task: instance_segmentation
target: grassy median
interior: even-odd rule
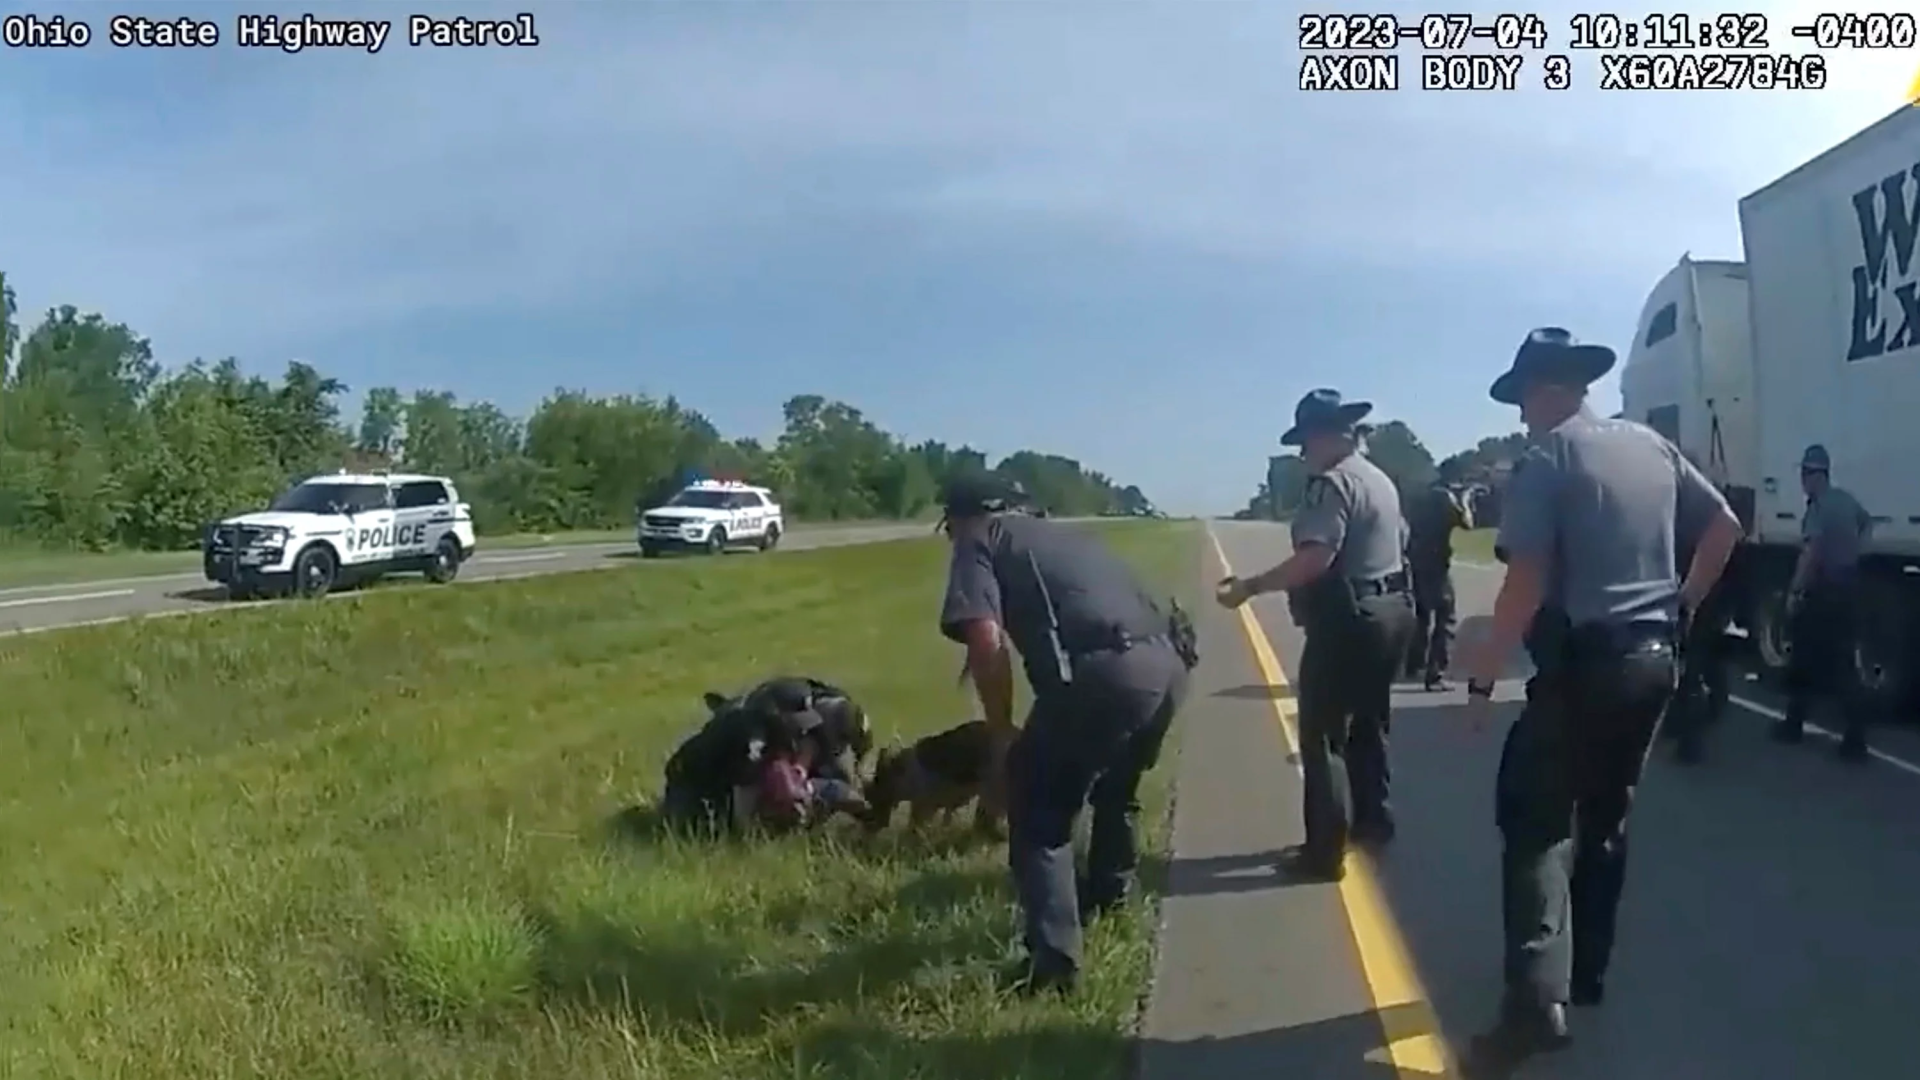
[[[653,796],[664,754],[700,717],[699,694],[787,670],[842,682],[870,705],[882,735],[910,736],[966,718],[972,701],[952,680],[958,656],[933,630],[944,548],[915,541],[371,595],[0,640],[0,842],[9,870],[0,880],[0,1076],[196,1080],[230,1077],[835,1078],[1119,1077],[1151,952],[1147,912],[1102,926],[1090,941],[1092,982],[1071,1002],[1007,1003],[991,987],[1013,935],[1002,848],[973,846],[957,835],[692,846],[623,831],[617,810]],[[1172,591],[1196,580],[1198,530],[1189,524],[1104,525],[1113,543]],[[1155,806],[1164,807],[1170,764],[1156,773]]]

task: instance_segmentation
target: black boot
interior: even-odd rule
[[[1796,717],[1790,717],[1775,721],[1770,728],[1770,736],[1774,741],[1786,744],[1800,744],[1804,738],[1804,727],[1802,721]]]
[[[1470,1080],[1493,1080],[1510,1076],[1518,1067],[1533,1057],[1562,1050],[1571,1044],[1564,1005],[1554,1004],[1549,1006],[1503,1007],[1499,1020],[1493,1028],[1471,1040],[1462,1065],[1462,1074]]]
[[[1282,877],[1296,883],[1336,883],[1344,879],[1345,873],[1344,860],[1339,856],[1330,856],[1308,849],[1304,844],[1284,849],[1275,863],[1275,870]]]

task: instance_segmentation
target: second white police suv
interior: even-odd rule
[[[207,579],[226,585],[232,598],[247,599],[268,595],[323,596],[338,585],[360,583],[392,573],[419,572],[435,583],[452,582],[477,545],[470,509],[448,478],[416,474],[361,475],[342,473],[312,477],[279,496],[267,509],[226,519],[208,526],[203,543],[203,567]]]
[[[774,549],[784,532],[783,510],[771,490],[734,481],[707,480],[690,484],[661,506],[644,508],[638,513],[637,541],[642,557],[653,558],[671,550],[691,550],[717,554],[732,546],[751,545],[763,551]]]

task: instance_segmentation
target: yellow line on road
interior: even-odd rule
[[[1375,1009],[1385,1032],[1387,1056],[1401,1078],[1450,1076],[1453,1057],[1442,1036],[1438,1022],[1403,937],[1387,903],[1369,859],[1359,851],[1348,854],[1348,872],[1338,888]],[[1270,689],[1285,689],[1289,683],[1266,633],[1249,603],[1237,609],[1255,663]],[[1282,736],[1297,762],[1299,746],[1291,694],[1273,693],[1270,698]],[[1218,537],[1210,528],[1207,533],[1222,571],[1230,576],[1234,572]]]

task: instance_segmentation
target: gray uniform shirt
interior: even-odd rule
[[[1621,419],[1601,419],[1584,409],[1554,429],[1538,437],[1508,482],[1496,544],[1503,560],[1534,560],[1545,567],[1548,601],[1563,609],[1574,626],[1593,623],[1676,622],[1680,581],[1675,548],[1695,544],[1716,515],[1730,512],[1722,493],[1667,440],[1645,425]]]
[[[965,623],[988,618],[1000,624],[1020,655],[1031,687],[1039,694],[1062,686],[1061,657],[1053,645],[1056,621],[1060,646],[1069,656],[1116,647],[1121,634],[1145,637],[1168,632],[1167,617],[1145,590],[1135,573],[1090,531],[1017,514],[991,518],[984,534],[955,543],[940,620],[943,635],[963,642]]]
[[[1391,479],[1364,455],[1353,452],[1318,475],[1309,478],[1302,503],[1290,526],[1295,550],[1312,543],[1323,544],[1336,553],[1329,573],[1342,578],[1365,581],[1377,580],[1403,570],[1408,531],[1397,490]]]
[[[1853,580],[1864,542],[1871,533],[1872,519],[1850,492],[1829,484],[1819,496],[1810,499],[1802,520],[1801,534],[1804,543],[1815,545],[1816,554],[1809,585],[1848,584]]]

